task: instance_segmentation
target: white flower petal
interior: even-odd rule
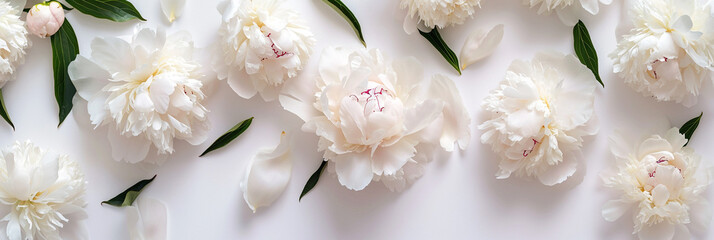
[[[151,143],[141,137],[125,137],[110,129],[108,132],[108,137],[110,144],[112,148],[112,156],[114,160],[119,161],[125,161],[131,163],[137,163],[145,159],[149,151]]]
[[[640,240],[670,240],[674,237],[675,231],[675,226],[669,223],[663,222],[662,223],[651,225],[646,225],[641,228],[643,229],[638,232],[638,236]]]
[[[596,15],[599,11],[599,1],[597,0],[579,0],[582,7],[584,9],[588,12],[593,15]]]
[[[416,149],[414,147],[413,143],[406,141],[399,141],[393,145],[386,147],[380,147],[379,149],[375,150],[372,156],[372,170],[374,174],[381,175],[393,175],[415,156]]]
[[[164,14],[169,22],[172,23],[174,20],[182,15],[186,2],[186,0],[161,0],[161,7]]]
[[[254,213],[258,208],[271,205],[284,191],[290,179],[292,167],[292,160],[290,156],[291,148],[290,140],[284,131],[281,136],[280,143],[273,149],[262,149],[252,159],[248,166],[244,180],[241,183],[241,187],[244,193],[244,199]]]
[[[460,56],[459,58],[461,62],[461,69],[466,69],[470,65],[492,54],[500,43],[503,37],[504,31],[504,24],[499,24],[495,26],[485,34],[480,30],[475,31],[468,36],[461,50]]]
[[[77,94],[87,101],[94,95],[98,93],[108,82],[110,78],[110,74],[95,63],[81,55],[77,55],[76,59],[68,65],[68,72],[69,76],[77,90]]]
[[[362,153],[346,153],[337,155],[333,161],[335,164],[335,168],[338,179],[341,184],[349,189],[357,191],[362,190],[373,180],[373,174],[372,167],[368,153],[364,152]]]
[[[136,201],[135,206],[131,206],[125,207],[125,212],[127,216],[127,224],[129,231],[130,239],[135,240],[166,240],[168,232],[167,233],[168,212],[165,204],[158,200],[151,198],[141,198]]]
[[[471,137],[471,117],[463,102],[460,94],[452,80],[445,76],[438,74],[432,78],[431,88],[432,98],[440,99],[444,101],[443,115],[444,119],[442,131],[442,135],[440,138],[440,144],[445,150],[450,152],[455,149],[455,141],[463,151],[469,145]]]
[[[618,219],[627,212],[627,211],[632,205],[633,204],[627,202],[624,200],[619,199],[617,200],[611,200],[609,201],[603,206],[602,211],[602,215],[605,220],[611,222],[615,221]]]

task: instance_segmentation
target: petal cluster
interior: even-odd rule
[[[54,156],[30,142],[16,142],[13,146],[2,151],[0,155],[0,204],[9,206],[10,213],[2,213],[0,222],[6,222],[6,232],[8,240],[27,240],[38,239],[57,240],[61,239],[61,229],[71,221],[75,222],[86,218],[84,196],[86,190],[84,176],[76,162],[69,159],[66,155]],[[70,239],[82,239],[80,235]]]
[[[226,0],[217,7],[223,17],[218,32],[218,37],[216,57],[213,65],[220,79],[226,79],[233,90],[243,98],[251,98],[258,92],[264,100],[271,101],[277,98],[280,88],[286,79],[295,77],[307,62],[311,53],[311,48],[316,42],[311,31],[297,13],[284,4],[284,0]]]
[[[392,190],[402,190],[410,182],[421,176],[425,164],[429,159],[435,145],[439,144],[449,152],[455,149],[455,141],[463,150],[470,140],[469,128],[470,118],[452,81],[446,77],[437,75],[429,81],[424,78],[421,64],[414,58],[392,61],[386,59],[379,50],[352,50],[341,48],[326,48],[320,60],[317,87],[305,98],[289,92],[279,98],[283,106],[306,121],[303,130],[316,133],[320,137],[318,151],[324,151],[324,158],[330,161],[341,184],[352,190],[363,190],[371,181],[381,181]]]
[[[661,101],[673,101],[690,107],[696,103],[700,88],[714,68],[714,16],[711,11],[711,5],[704,5],[698,0],[634,0],[630,6],[627,17],[622,24],[626,31],[619,39],[616,50],[609,56],[614,62],[613,71],[635,90],[647,96],[652,96]]]
[[[449,26],[463,24],[467,19],[472,17],[477,7],[480,8],[480,4],[481,0],[401,0],[401,8],[406,8],[408,12],[408,17],[413,19],[415,18],[419,21],[425,23],[423,24],[430,28],[436,28],[434,27],[444,28]]]
[[[201,65],[193,59],[194,49],[190,34],[181,32],[168,36],[162,31],[139,27],[135,32],[130,42],[117,38],[97,38],[92,41],[91,59],[80,54],[69,66],[69,73],[80,97],[88,101],[88,110],[92,124],[96,126],[110,125],[110,139],[115,159],[134,163],[144,160],[152,144],[160,154],[169,154],[174,151],[173,144],[174,138],[181,139],[195,145],[202,143],[206,138],[206,133],[209,127],[206,117],[207,110],[201,103],[205,96],[202,91],[203,84],[200,69]]]
[[[595,15],[599,13],[600,4],[608,5],[611,4],[613,0],[523,0],[523,4],[530,6],[532,8],[538,8],[538,14],[549,14],[553,12],[556,12],[561,21],[565,24],[572,26],[576,24],[578,20],[587,14]]]
[[[15,6],[7,1],[0,1],[0,87],[3,87],[6,82],[12,79],[18,65],[23,63],[26,49],[31,45],[27,38],[28,32],[25,27],[23,21],[19,19],[22,12],[22,6]]]
[[[495,175],[500,179],[508,178],[514,173],[518,176],[536,176],[544,185],[553,185],[563,182],[576,171],[577,155],[582,144],[584,136],[593,135],[597,132],[596,119],[594,111],[594,93],[597,82],[591,72],[573,56],[550,52],[538,53],[531,62],[517,60],[512,63],[499,87],[491,92],[482,105],[483,109],[490,113],[490,119],[479,126],[484,132],[481,138],[482,143],[489,144],[500,157],[499,172]]]
[[[689,226],[708,227],[711,216],[708,201],[701,195],[711,183],[712,174],[711,169],[704,164],[692,148],[683,146],[688,142],[685,136],[679,133],[679,128],[672,128],[667,131],[650,135],[633,144],[623,136],[617,134],[611,138],[611,147],[616,160],[616,167],[614,171],[603,174],[603,179],[606,186],[617,191],[621,194],[620,198],[606,203],[602,210],[603,217],[609,221],[615,221],[630,209],[633,209],[634,233],[638,234],[640,239],[674,239],[690,239]]]

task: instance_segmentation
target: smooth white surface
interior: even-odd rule
[[[141,179],[158,174],[157,178],[141,195],[163,200],[169,208],[169,239],[632,239],[632,221],[629,213],[615,223],[604,222],[600,209],[606,201],[615,197],[614,192],[603,188],[598,174],[612,162],[607,139],[614,129],[637,128],[644,123],[665,119],[677,127],[704,110],[704,117],[690,145],[708,162],[714,161],[711,143],[714,126],[714,89],[706,82],[698,104],[691,108],[672,103],[658,103],[633,91],[611,73],[612,65],[607,55],[615,49],[615,29],[620,12],[619,1],[602,8],[599,16],[584,18],[600,57],[600,69],[606,88],[597,90],[596,110],[602,122],[599,135],[586,138],[583,154],[587,166],[578,170],[585,174],[582,183],[574,188],[568,186],[544,187],[536,181],[520,179],[496,180],[494,175],[497,170],[496,157],[487,145],[481,145],[476,127],[485,117],[480,108],[481,100],[498,84],[513,59],[531,59],[536,52],[549,49],[572,53],[572,28],[562,24],[556,16],[540,16],[517,0],[485,0],[473,19],[460,26],[440,31],[445,40],[457,53],[470,31],[481,28],[487,29],[499,23],[505,24],[504,40],[493,55],[471,66],[460,77],[420,35],[405,35],[402,29],[404,11],[399,9],[397,0],[376,0],[366,1],[344,0],[360,21],[368,47],[381,49],[392,58],[412,55],[423,61],[427,75],[442,73],[452,77],[459,88],[473,119],[471,144],[466,151],[454,153],[450,159],[436,159],[430,163],[424,176],[401,194],[389,192],[381,183],[372,184],[364,191],[354,192],[341,187],[334,176],[324,175],[315,189],[299,202],[298,197],[306,180],[319,165],[322,155],[316,151],[317,138],[314,134],[299,132],[300,119],[282,109],[277,102],[265,103],[258,97],[248,100],[240,99],[224,81],[215,82],[213,92],[206,102],[213,128],[208,141],[199,147],[176,141],[176,151],[161,167],[148,167],[112,161],[106,131],[93,131],[86,119],[76,119],[72,113],[61,127],[57,128],[57,107],[53,95],[50,40],[32,37],[33,45],[15,81],[8,83],[3,91],[8,109],[17,127],[15,132],[4,123],[0,124],[0,146],[7,146],[17,140],[31,139],[40,146],[69,155],[80,162],[88,181],[88,224],[91,239],[128,239],[124,210],[99,204]],[[296,133],[292,179],[284,195],[271,206],[253,214],[244,202],[238,186],[246,165],[258,148],[277,145],[282,129]],[[290,0],[290,4],[307,20],[318,41],[314,54],[300,78],[313,78],[321,51],[325,46],[340,45],[357,48],[362,47],[349,26],[336,12],[319,0]],[[161,11],[159,1],[132,1],[151,25],[165,27],[169,33],[181,30],[190,30],[198,47],[209,46],[214,41],[219,22],[216,0],[188,0],[185,14],[169,26]],[[76,29],[82,54],[88,53],[91,40],[96,36],[118,36],[130,34],[138,21],[114,23],[72,11],[66,15]],[[229,146],[201,158],[196,157],[227,129],[250,116],[255,116],[252,127]],[[701,239],[712,239],[714,234],[697,235]],[[714,194],[708,191],[710,202]]]

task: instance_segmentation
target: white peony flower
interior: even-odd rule
[[[611,147],[616,160],[617,170],[603,174],[604,185],[619,191],[622,195],[620,199],[608,201],[603,207],[602,214],[607,221],[615,221],[623,215],[630,209],[634,208],[633,218],[635,226],[633,234],[638,234],[640,239],[653,240],[690,239],[690,227],[698,227],[707,228],[711,219],[711,213],[708,202],[702,195],[711,182],[712,173],[710,168],[704,165],[700,158],[692,148],[683,146],[688,142],[686,138],[680,133],[678,128],[672,128],[667,131],[649,136],[633,144],[622,136],[617,134],[611,138]]]
[[[291,175],[292,167],[291,148],[290,139],[285,132],[282,132],[279,145],[272,149],[261,149],[253,158],[248,165],[244,178],[241,183],[241,187],[244,194],[244,199],[253,212],[256,212],[258,208],[271,205],[285,190],[289,182]]]
[[[69,66],[68,71],[80,97],[88,101],[88,110],[91,122],[97,127],[104,125],[112,125],[109,134],[114,159],[134,163],[144,160],[152,144],[162,156],[174,152],[173,143],[174,138],[182,139],[194,145],[201,144],[206,138],[206,133],[209,127],[206,117],[207,111],[201,103],[205,97],[201,89],[203,85],[200,69],[201,65],[193,59],[193,44],[190,34],[182,32],[168,36],[161,30],[154,30],[140,27],[136,30],[131,42],[116,38],[95,38],[92,43],[91,60],[81,54]]]
[[[306,121],[303,130],[317,133],[320,138],[317,149],[324,152],[324,158],[333,164],[340,183],[351,190],[362,190],[372,181],[381,181],[391,190],[402,190],[410,182],[421,176],[425,162],[432,158],[428,154],[439,139],[442,147],[449,151],[454,150],[456,141],[463,150],[470,140],[470,118],[452,81],[444,76],[436,76],[430,82],[424,79],[421,65],[414,57],[392,62],[384,58],[379,50],[350,50],[342,48],[326,48],[323,53],[319,66],[320,77],[317,82],[317,87],[307,94],[299,94],[296,88],[289,88],[285,95],[280,95],[280,101],[283,106]]]
[[[404,27],[405,31],[410,34],[416,31],[417,24],[421,22],[427,27],[432,29],[438,27],[442,29],[449,26],[463,24],[467,19],[472,17],[477,7],[480,8],[480,4],[481,0],[402,0],[400,5],[402,9],[406,8],[408,12],[405,20]]]
[[[576,158],[583,141],[582,136],[594,135],[597,131],[594,109],[594,93],[597,83],[591,71],[581,64],[576,57],[553,52],[538,53],[531,62],[517,60],[512,63],[498,89],[492,91],[481,106],[491,114],[491,119],[480,125],[479,129],[486,130],[480,138],[483,143],[492,145],[493,151],[500,155],[499,171],[496,175],[498,179],[509,178],[513,172],[518,176],[530,176],[537,177],[541,183],[551,186],[562,182],[574,174],[578,162]]]
[[[142,197],[135,202],[135,206],[127,206],[125,211],[127,215],[127,224],[129,231],[130,240],[167,240],[168,231],[168,211],[164,203],[156,199]]]
[[[0,204],[10,206],[10,213],[0,213],[4,216],[0,221],[7,223],[5,232],[9,240],[21,240],[44,239],[48,240],[71,239],[83,239],[88,236],[67,236],[60,232],[66,224],[86,219],[87,215],[84,209],[87,203],[83,200],[86,189],[86,182],[77,162],[71,160],[65,155],[53,156],[27,140],[25,143],[17,142],[11,147],[2,151],[0,155]]]
[[[636,91],[648,96],[653,96],[660,101],[675,101],[688,107],[696,104],[702,82],[709,76],[714,66],[714,18],[712,14],[710,5],[704,5],[700,0],[637,0],[632,2],[629,9],[629,18],[623,24],[631,26],[618,42],[617,49],[609,55],[614,62],[614,72]]]
[[[607,5],[611,4],[613,0],[523,0],[523,3],[532,8],[537,7],[538,9],[538,14],[549,14],[555,11],[562,22],[566,25],[573,26],[578,22],[578,20],[587,14],[597,15],[599,11],[599,4],[601,3]]]
[[[244,98],[251,98],[258,92],[264,100],[271,101],[277,98],[280,88],[287,78],[294,78],[307,62],[311,53],[311,49],[316,41],[311,32],[296,12],[284,4],[284,0],[227,0],[218,5],[218,9],[222,16],[222,21],[218,32],[219,40],[216,45],[216,57],[213,65],[219,79],[226,79],[233,90],[240,96]]]
[[[18,65],[24,63],[25,49],[30,48],[30,43],[27,37],[28,33],[24,25],[24,22],[19,19],[26,2],[14,0],[12,1],[0,1],[0,89],[4,86],[6,82],[12,79]]]

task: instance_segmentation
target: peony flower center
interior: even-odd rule
[[[678,60],[677,62],[675,58],[662,57],[662,58],[655,60],[651,64],[647,66],[647,72],[650,78],[655,80],[666,79],[677,80],[681,80],[682,77],[680,72]]]
[[[382,86],[376,86],[362,91],[358,94],[353,94],[349,95],[350,98],[362,105],[364,115],[367,116],[372,113],[379,112],[383,112],[385,108],[385,103],[393,98],[389,91]]]
[[[293,55],[293,53],[285,51],[284,51],[278,46],[275,43],[271,36],[272,34],[273,33],[268,33],[265,37],[269,40],[270,46],[272,53],[273,54],[268,57],[263,57],[260,61],[264,61],[268,59],[279,59],[282,57],[289,56]]]

